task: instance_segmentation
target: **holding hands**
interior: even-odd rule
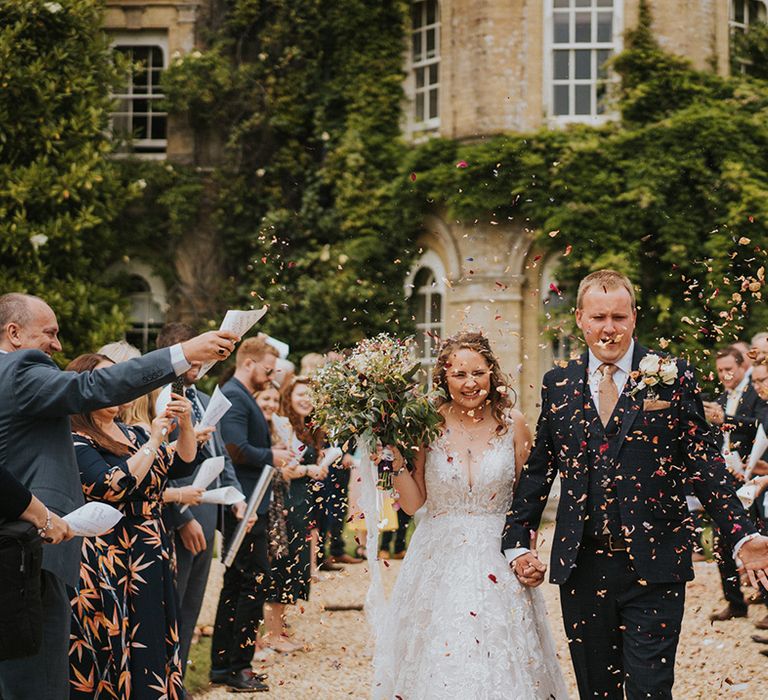
[[[516,576],[523,585],[530,587],[536,587],[543,582],[547,567],[539,558],[536,548],[538,536],[537,532],[533,534],[531,541],[531,550],[514,559],[511,565]]]

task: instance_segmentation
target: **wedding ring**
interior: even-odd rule
[[[222,356],[224,356],[226,351],[222,348],[221,347],[218,351],[218,354]]]

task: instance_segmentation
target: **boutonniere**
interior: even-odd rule
[[[630,375],[636,383],[630,395],[633,396],[644,388],[649,387],[648,400],[654,400],[658,398],[652,388],[659,384],[672,385],[678,377],[678,368],[674,359],[667,357],[663,358],[655,354],[647,354],[639,363],[638,370]]]

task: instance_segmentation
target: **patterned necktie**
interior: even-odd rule
[[[185,391],[185,395],[192,405],[193,425],[196,426],[202,421],[202,414],[197,399],[196,392],[194,387],[188,387]]]
[[[614,380],[614,375],[618,368],[615,364],[604,363],[598,369],[602,374],[602,378],[598,386],[599,406],[599,415],[604,427],[607,425],[618,401],[618,389]]]

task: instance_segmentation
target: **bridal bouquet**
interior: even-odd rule
[[[343,444],[354,438],[361,438],[363,449],[373,450],[378,442],[385,447],[378,465],[377,487],[382,490],[392,490],[392,455],[387,446],[397,446],[407,461],[411,459],[417,446],[430,442],[438,435],[441,418],[433,403],[434,393],[422,389],[416,375],[420,366],[418,362],[414,363],[413,339],[400,340],[385,333],[357,344],[348,356],[325,365],[314,375],[312,387],[316,419],[332,441]]]

